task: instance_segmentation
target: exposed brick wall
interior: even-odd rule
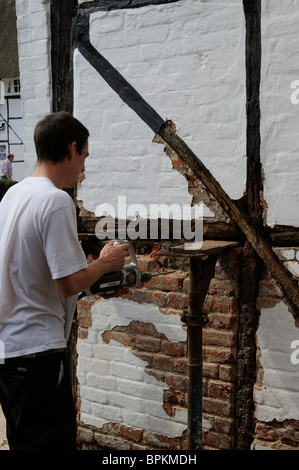
[[[219,257],[204,306],[207,322],[203,328],[203,449],[235,450],[235,384],[237,347],[236,340],[239,310],[238,297],[239,264],[242,254],[242,246],[225,252]],[[174,417],[178,410],[187,412],[187,362],[185,341],[173,342],[168,340],[161,334],[153,323],[136,321],[124,326],[119,326],[103,333],[102,338],[108,346],[112,340],[121,344],[146,363],[145,372],[165,384],[161,405],[167,415]],[[172,437],[159,433],[125,425],[113,421],[105,423],[101,428],[79,422],[78,433],[81,448],[180,450],[187,448],[187,424],[181,436]],[[176,273],[154,278],[143,287],[131,289],[125,297],[141,305],[154,303],[164,315],[180,315],[183,321],[188,301],[188,265],[178,266]],[[257,411],[253,449],[295,449],[299,447],[298,419],[291,419],[262,421],[258,412],[262,404],[258,402],[256,406]],[[266,270],[261,280],[258,307],[263,312],[271,312],[274,307],[283,303],[281,290]],[[100,297],[83,298],[78,305],[79,338],[88,338],[88,330],[92,327],[91,307]],[[138,262],[141,270],[156,272],[165,270],[160,259],[145,255],[138,255]],[[287,268],[297,270],[297,250],[292,248],[278,250],[279,256]],[[258,369],[255,393],[263,388],[264,369],[259,357],[262,352],[259,348],[257,360]],[[283,312],[286,320],[292,319],[291,313]],[[80,386],[78,408],[80,414]],[[274,323],[272,332],[276,332]],[[276,371],[277,377],[282,372]]]
[[[204,308],[207,314],[208,321],[203,329],[203,442],[205,449],[234,449],[234,392],[237,318],[238,314],[238,260],[241,249],[237,248],[224,254],[219,258]],[[164,384],[163,401],[161,405],[167,415],[175,418],[178,411],[187,412],[187,370],[186,341],[170,341],[158,331],[155,324],[141,321],[132,321],[129,325],[116,327],[102,334],[103,341],[108,344],[112,341],[122,344],[146,363],[145,372]],[[81,421],[79,427],[79,438],[82,448],[139,449],[186,449],[186,434],[187,424],[181,436],[171,437],[161,433],[130,427],[112,421],[103,425],[100,429],[95,426],[85,424]],[[155,277],[143,287],[131,289],[125,297],[141,305],[155,303],[164,315],[178,314],[182,317],[188,305],[188,272],[181,269],[170,275]],[[79,339],[88,339],[88,329],[92,327],[91,307],[98,297],[80,299],[78,306]],[[138,257],[140,269],[158,272],[162,270],[160,263],[151,257],[146,255]],[[80,414],[80,386],[78,408]]]
[[[299,446],[299,421],[295,420],[286,420],[281,423],[275,422],[269,423],[257,423],[255,431],[255,436],[256,442],[255,447],[256,449],[281,450],[298,450]]]

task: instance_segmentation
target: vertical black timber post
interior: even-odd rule
[[[254,436],[254,408],[253,389],[256,378],[256,333],[259,321],[259,312],[256,307],[259,288],[261,261],[250,244],[246,242],[244,247],[242,259],[240,279],[240,314],[238,327],[237,352],[236,397],[236,430],[235,449],[240,450],[249,450]],[[243,0],[243,4],[246,23],[246,81],[247,101],[246,105],[247,115],[247,179],[246,190],[248,214],[252,223],[258,231],[263,231],[262,216],[263,212],[262,203],[262,170],[260,160],[260,87],[261,53],[261,0]]]
[[[72,50],[72,20],[76,13],[77,0],[51,0],[51,55],[52,77],[53,109],[54,112],[63,110],[72,113],[73,109],[73,81]]]
[[[51,0],[50,8],[51,20],[51,59],[52,81],[52,112],[65,111],[73,114],[73,69],[72,62],[73,58],[72,39],[72,26],[73,18],[76,14],[77,0]],[[76,402],[77,387],[76,370],[76,344],[77,332],[76,311],[75,313],[70,336],[67,347],[67,359],[70,368],[73,387],[74,402]],[[66,191],[74,198],[74,188],[67,188]]]

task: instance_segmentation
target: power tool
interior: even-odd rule
[[[130,263],[125,265],[122,269],[107,273],[97,280],[91,287],[80,294],[79,299],[87,295],[104,294],[109,295],[114,293],[123,287],[131,287],[139,285],[150,280],[153,276],[164,275],[174,272],[174,271],[165,272],[161,273],[139,272],[137,265],[137,260],[132,244],[126,240],[119,240],[114,242],[114,245],[126,243],[129,245],[129,249]]]

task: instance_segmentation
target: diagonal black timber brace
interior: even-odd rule
[[[163,140],[178,156],[185,165],[193,172],[194,176],[202,182],[233,221],[241,230],[250,244],[262,260],[278,283],[284,293],[286,301],[295,320],[295,326],[299,328],[299,291],[297,282],[293,277],[289,271],[287,271],[274,252],[271,245],[254,225],[246,213],[242,212],[235,202],[231,199],[211,173],[179,136],[177,136],[174,124],[168,120],[161,127],[158,134]]]

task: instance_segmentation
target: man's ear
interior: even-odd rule
[[[71,142],[73,143],[69,143],[67,147],[67,151],[66,158],[72,159],[74,155],[77,151],[77,142]]]

